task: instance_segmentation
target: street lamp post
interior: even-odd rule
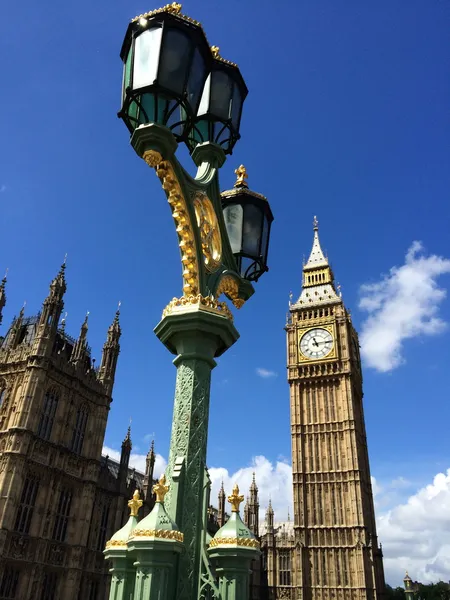
[[[121,51],[124,68],[121,116],[131,134],[131,144],[138,155],[156,171],[170,205],[178,237],[182,263],[183,295],[169,302],[155,331],[159,339],[177,357],[173,361],[177,369],[174,409],[165,495],[163,507],[178,545],[173,555],[175,577],[158,596],[145,587],[145,571],[141,565],[153,565],[156,561],[142,559],[147,547],[154,552],[154,544],[145,546],[149,531],[161,537],[152,511],[135,529],[128,545],[131,556],[139,547],[139,600],[167,599],[192,600],[222,597],[220,585],[212,571],[207,552],[206,512],[209,498],[209,478],[206,467],[206,458],[211,371],[216,364],[214,359],[226,351],[239,337],[230,309],[221,298],[222,293],[239,309],[254,292],[252,284],[266,271],[270,227],[273,217],[266,198],[247,189],[245,167],[239,167],[234,190],[220,194],[218,171],[239,138],[240,121],[247,88],[237,65],[222,58],[217,47],[210,48],[201,24],[181,13],[181,4],[173,3],[162,8],[136,17],[129,25]],[[186,172],[175,155],[179,143],[185,143],[198,170],[195,179]],[[230,563],[229,553],[219,551],[214,554],[217,573],[230,571],[220,566],[221,555]],[[247,539],[244,555],[249,558]],[[146,529],[149,518],[153,529]]]

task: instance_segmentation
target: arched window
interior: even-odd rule
[[[45,396],[43,407],[38,428],[38,436],[45,440],[49,440],[50,438],[58,401],[58,396],[56,390],[48,390]]]
[[[77,414],[75,426],[73,433],[71,446],[71,450],[77,454],[81,454],[84,439],[86,428],[88,416],[87,407],[83,406],[78,409]]]

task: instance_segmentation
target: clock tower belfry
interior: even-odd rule
[[[377,539],[362,400],[363,395],[358,336],[334,282],[334,275],[320,244],[317,220],[314,216],[314,238],[311,253],[303,268],[302,291],[297,301],[290,304],[287,331],[288,378],[290,390],[295,546],[292,586],[295,590],[294,598],[304,600],[382,600],[385,588],[381,551]]]

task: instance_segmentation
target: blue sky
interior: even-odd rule
[[[424,499],[444,491],[446,513],[450,513],[450,478],[433,483],[433,478],[450,467],[448,425],[450,415],[448,381],[450,304],[444,293],[448,289],[450,156],[449,3],[437,0],[322,1],[304,0],[296,2],[189,0],[182,11],[202,22],[211,43],[219,46],[223,56],[238,63],[250,90],[243,112],[242,138],[221,172],[222,189],[232,187],[235,167],[246,164],[251,188],[268,196],[275,216],[269,259],[270,270],[257,285],[257,293],[234,318],[242,339],[220,360],[213,376],[208,462],[221,473],[248,475],[254,464],[263,465],[269,482],[286,481],[285,461],[290,462],[289,402],[285,371],[285,318],[290,290],[296,297],[300,291],[302,258],[311,248],[313,214],[318,214],[322,245],[326,249],[357,328],[368,333],[364,375],[366,420],[372,474],[376,480],[378,514],[392,519],[410,497]],[[19,8],[3,4],[0,15],[0,46],[3,56],[3,93],[0,98],[0,202],[1,236],[0,269],[9,267],[8,302],[4,315],[4,329],[26,299],[28,315],[37,311],[63,258],[68,253],[67,331],[76,336],[87,309],[90,313],[89,340],[97,359],[118,301],[122,300],[122,348],[106,440],[108,448],[118,449],[131,416],[136,453],[145,453],[151,436],[163,458],[168,454],[175,371],[169,354],[152,333],[165,305],[181,291],[181,272],[175,233],[165,197],[153,172],[131,151],[125,126],[118,119],[121,79],[120,48],[128,19],[157,5],[97,2],[94,8],[85,0],[75,5],[24,1]],[[390,577],[396,582],[403,567],[413,564],[416,578],[450,578],[450,550],[444,545],[412,555],[411,542],[400,549],[386,532],[384,543]],[[237,411],[247,418],[246,430],[233,431]],[[423,248],[406,256],[414,241],[422,241]],[[420,494],[426,485],[441,491]],[[283,497],[279,504],[280,513],[288,509]],[[274,374],[261,378],[258,368]]]

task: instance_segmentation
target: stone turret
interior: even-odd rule
[[[88,312],[82,325],[79,336],[73,348],[70,360],[72,363],[77,364],[82,362],[89,358],[89,353],[87,341],[88,324],[88,320],[89,312]]]
[[[99,379],[104,383],[107,393],[111,394],[113,387],[117,362],[120,351],[120,346],[119,342],[121,335],[121,330],[119,321],[120,311],[117,310],[113,321],[108,330],[106,341],[103,348],[102,359],[99,374]]]
[[[0,286],[0,325],[2,321],[2,311],[6,303],[6,296],[5,289],[7,280],[6,273],[5,275],[1,281]]]
[[[219,527],[223,527],[225,523],[225,504],[226,496],[225,494],[223,480],[221,486],[218,496],[218,523]]]
[[[156,458],[154,450],[154,440],[152,440],[151,446],[149,451],[146,457],[146,465],[144,478],[143,491],[145,500],[149,500],[151,496],[152,485],[154,469],[155,461]]]
[[[66,291],[65,271],[66,266],[64,261],[58,273],[51,283],[49,293],[44,301],[37,325],[36,334],[33,344],[32,354],[43,356],[50,356],[53,350],[60,318],[64,305],[63,298]]]

